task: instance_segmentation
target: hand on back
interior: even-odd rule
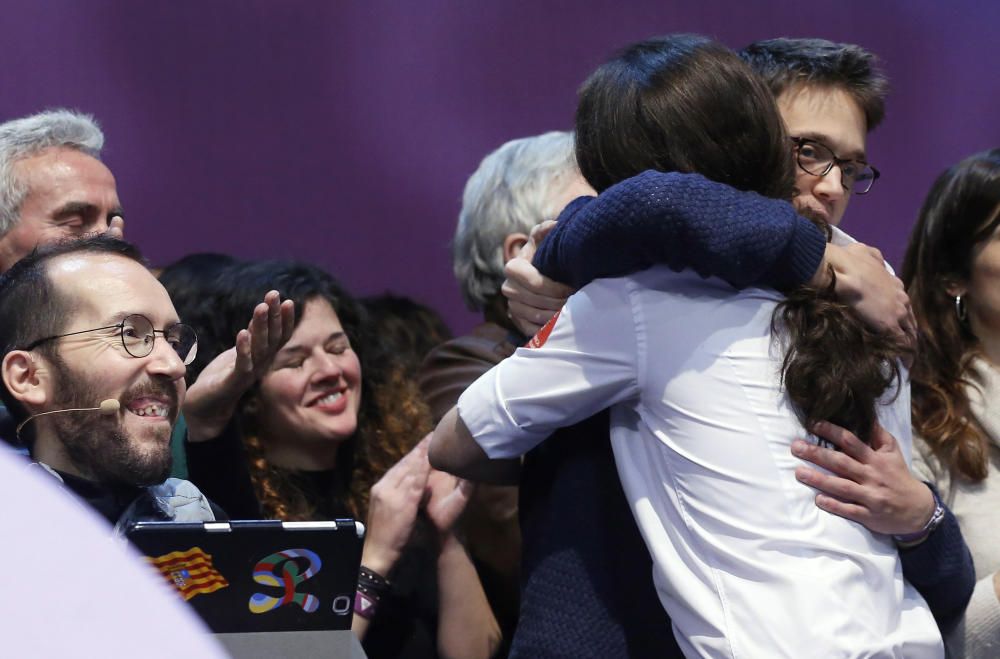
[[[505,264],[506,278],[500,290],[507,299],[509,316],[519,331],[528,336],[533,336],[564,305],[567,298],[574,292],[572,288],[543,276],[532,264],[532,260],[539,244],[556,225],[555,221],[550,220],[533,227],[529,240],[518,255]]]
[[[878,533],[900,535],[912,534],[921,530],[935,510],[935,502],[929,487],[911,474],[897,441],[892,435],[879,426],[873,432],[871,445],[866,445],[852,433],[831,423],[819,423],[812,432],[832,443],[841,450],[834,450],[798,440],[792,443],[792,454],[825,469],[827,473],[804,466],[798,467],[795,471],[797,480],[818,490],[816,505],[825,511],[853,520]]]

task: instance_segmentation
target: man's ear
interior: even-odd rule
[[[517,256],[529,239],[529,235],[518,232],[509,234],[504,238],[503,247],[503,261],[506,263]]]
[[[4,356],[0,370],[4,384],[13,397],[28,408],[37,408],[43,406],[49,399],[49,384],[48,369],[38,363],[31,353],[23,350],[14,350]]]

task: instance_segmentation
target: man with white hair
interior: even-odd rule
[[[467,182],[452,247],[454,272],[468,307],[483,313],[483,322],[466,335],[445,342],[428,354],[418,375],[418,385],[436,420],[453,407],[466,387],[510,354],[528,338],[519,333],[509,317],[506,300],[500,290],[505,277],[503,265],[516,256],[528,241],[532,229],[543,221],[554,220],[572,199],[595,193],[582,177],[576,163],[573,133],[555,131],[510,141],[486,156]],[[466,517],[467,544],[506,639],[510,639],[518,617],[520,532],[517,521],[517,487],[481,486],[477,490]]]
[[[54,109],[0,123],[0,273],[5,272],[38,246],[91,233],[107,232],[118,239],[123,237],[124,220],[113,173],[99,160],[105,137],[92,116],[66,109]],[[9,412],[0,404],[0,437],[8,441],[13,439]]]
[[[0,272],[5,271],[39,245],[89,233],[101,233],[110,230],[113,236],[121,238],[123,226],[122,211],[113,174],[99,159],[104,140],[103,133],[91,116],[64,109],[56,109],[42,112],[0,124]]]
[[[437,420],[454,405],[462,391],[483,373],[510,354],[525,340],[510,320],[506,300],[499,291],[505,278],[504,265],[518,254],[535,226],[547,220],[554,220],[568,203],[577,197],[595,194],[583,179],[576,164],[572,133],[554,131],[537,136],[512,140],[486,156],[467,182],[452,247],[453,269],[468,308],[483,312],[484,322],[469,334],[444,343],[429,354],[419,376],[420,388]]]

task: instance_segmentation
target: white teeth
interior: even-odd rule
[[[330,404],[334,402],[340,398],[343,394],[339,392],[334,392],[322,398],[317,401],[318,404]]]

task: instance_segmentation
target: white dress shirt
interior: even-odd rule
[[[892,539],[815,507],[815,491],[795,480],[794,468],[802,463],[789,452],[793,438],[809,438],[779,387],[782,342],[771,337],[772,313],[781,296],[763,288],[737,291],[723,281],[657,267],[629,277],[595,281],[572,296],[560,314],[533,340],[534,348],[522,348],[473,384],[457,403],[461,418],[491,459],[522,455],[553,432],[611,406],[611,440],[623,488],[654,561],[653,578],[662,603],[672,619],[679,644],[687,656],[734,657],[943,657],[941,637],[925,601],[902,577],[900,561]],[[880,421],[910,455],[909,390],[908,385],[880,409]]]

